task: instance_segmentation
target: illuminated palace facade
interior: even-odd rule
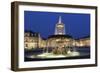
[[[41,34],[29,31],[25,31],[24,36],[24,48],[27,49],[32,50],[30,49],[43,48],[54,48],[53,52],[54,51],[59,50],[59,51],[63,50],[63,51],[65,50],[61,48],[68,47],[74,47],[72,46],[79,47],[90,47],[90,37],[89,36],[87,37],[82,38],[78,39],[73,39],[70,35],[66,35],[65,28],[65,26],[63,22],[62,24],[61,18],[60,16],[58,22],[55,27],[55,31],[54,35],[49,36],[47,39],[43,39],[40,35]],[[60,49],[57,49],[58,48]]]

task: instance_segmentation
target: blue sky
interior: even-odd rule
[[[39,32],[42,37],[45,38],[46,38],[51,35],[54,35],[55,30],[55,26],[58,22],[59,17],[60,15],[62,19],[62,23],[63,23],[65,24],[66,34],[72,36],[72,37],[78,39],[76,38],[86,37],[84,36],[89,36],[90,34],[90,14],[86,14],[72,13],[66,13],[50,12],[45,12],[29,11],[24,11],[24,26],[25,30],[30,30],[34,32]]]

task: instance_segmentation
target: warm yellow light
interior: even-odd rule
[[[61,27],[61,28],[65,26],[61,25],[58,25],[57,27]]]
[[[56,39],[56,41],[59,41],[61,39]]]

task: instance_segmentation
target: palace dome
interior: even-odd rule
[[[72,38],[72,36],[68,35],[52,35],[48,37],[48,39],[53,38]]]

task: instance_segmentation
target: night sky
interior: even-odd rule
[[[30,31],[30,30],[34,32],[39,32],[41,36],[41,37],[46,38],[51,35],[54,35],[55,30],[55,26],[58,22],[59,16],[61,16],[62,20],[63,21],[61,22],[65,24],[66,34],[71,36],[76,39],[79,38],[87,36],[91,35],[90,34],[90,14],[86,14],[72,13],[66,13],[50,12],[44,12],[28,11],[24,11],[24,27],[25,31]]]

